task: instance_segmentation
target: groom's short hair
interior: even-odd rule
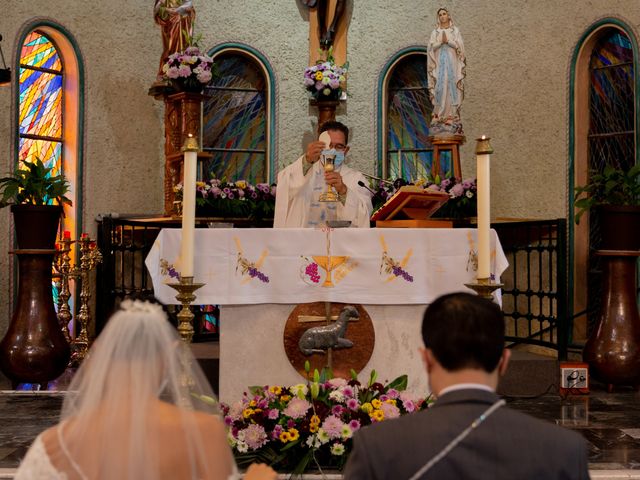
[[[499,306],[490,300],[468,293],[460,292],[441,296],[428,306],[424,314],[422,326],[422,334],[425,347],[430,349],[438,362],[448,371],[454,371],[466,368],[473,368],[491,372],[497,368],[504,348],[504,334],[505,326],[503,314]]]

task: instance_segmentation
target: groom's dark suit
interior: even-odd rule
[[[429,471],[423,478],[440,480],[457,479],[518,480],[589,479],[586,442],[579,434],[502,406],[493,413]],[[494,393],[478,389],[465,389],[445,393],[429,410],[381,422],[362,429],[354,436],[354,447],[345,470],[345,480],[370,479],[408,479],[500,398]]]

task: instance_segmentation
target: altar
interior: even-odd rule
[[[320,301],[362,304],[370,316],[375,332],[375,350],[360,376],[364,380],[374,368],[382,380],[390,380],[404,373],[409,374],[409,390],[423,395],[428,391],[427,380],[419,353],[421,342],[420,327],[424,306],[440,295],[468,289],[463,285],[476,279],[477,230],[471,229],[197,229],[195,236],[194,281],[206,283],[197,293],[196,304],[221,304],[220,365],[220,398],[227,402],[239,399],[248,386],[270,384],[287,385],[301,383],[303,379],[292,366],[284,352],[283,331],[288,317],[297,304]],[[175,291],[164,283],[175,280],[180,271],[180,229],[163,229],[146,259],[157,299],[168,304],[176,304]],[[496,234],[491,231],[491,272],[497,280],[508,265]]]

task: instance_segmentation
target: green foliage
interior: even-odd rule
[[[24,168],[18,169],[11,175],[0,179],[0,208],[12,204],[47,205],[56,202],[61,205],[66,204],[71,205],[71,200],[65,196],[69,189],[69,183],[63,175],[52,176],[51,172],[52,168],[46,168],[40,159],[36,158],[33,162],[23,161]]]
[[[594,207],[602,205],[627,206],[640,206],[640,164],[626,171],[609,166],[605,167],[603,172],[592,171],[589,182],[586,185],[575,187],[575,207],[577,211],[575,218],[577,225],[584,213]]]

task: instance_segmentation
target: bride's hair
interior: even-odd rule
[[[125,300],[107,323],[71,383],[63,404],[59,434],[60,442],[72,465],[80,470],[77,474],[81,477],[97,467],[87,457],[100,464],[97,468],[101,478],[159,478],[158,455],[166,450],[167,444],[184,446],[186,462],[192,478],[200,477],[208,454],[203,439],[201,422],[195,411],[214,414],[218,412],[216,399],[188,345],[181,341],[160,305],[141,300]],[[165,432],[174,432],[174,438],[162,438]]]

